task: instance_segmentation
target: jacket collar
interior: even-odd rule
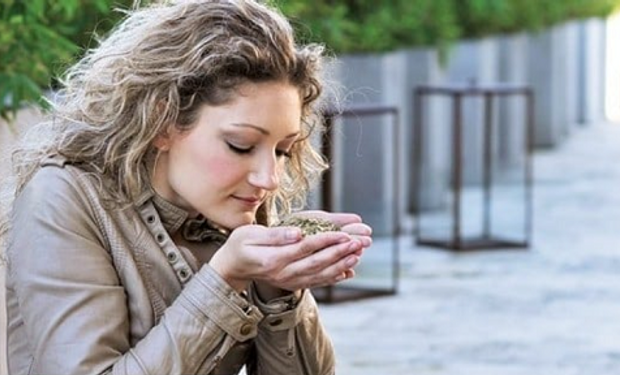
[[[154,191],[154,189],[150,188],[142,194],[136,202],[138,206],[143,204],[150,200],[159,214],[162,224],[168,233],[172,235],[181,229],[183,237],[188,241],[197,242],[202,242],[213,241],[222,243],[226,241],[229,231],[218,227],[201,215],[195,218],[190,218],[189,214],[186,210],[175,205],[166,200]]]
[[[155,207],[160,217],[161,222],[168,233],[172,234],[176,233],[183,224],[189,218],[189,213],[185,210],[169,202],[155,192],[153,188],[151,187],[143,192],[136,201],[136,205],[138,208],[150,200]]]
[[[176,233],[183,224],[189,217],[189,213],[185,210],[169,202],[155,192],[153,192],[152,201],[160,216],[163,225],[168,232],[168,233],[172,234]]]

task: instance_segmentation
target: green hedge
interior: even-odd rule
[[[442,48],[461,38],[476,38],[501,33],[510,33],[520,31],[535,31],[560,22],[575,19],[607,16],[620,4],[620,0],[392,0],[388,3],[374,0],[267,0],[277,6],[287,15],[297,21],[299,34],[303,40],[323,42],[336,53],[375,52],[392,50],[397,48],[411,46],[430,46]]]
[[[413,46],[427,46],[436,47],[443,51],[458,38],[476,38],[494,34],[539,29],[570,19],[607,16],[620,4],[620,0],[393,0],[389,1],[369,0],[263,0],[279,7],[292,20],[301,40],[325,43],[333,53],[378,52]],[[17,109],[25,103],[44,103],[40,100],[42,91],[54,85],[53,77],[76,59],[91,42],[94,29],[100,34],[106,33],[123,14],[111,10],[116,7],[128,8],[135,0],[0,0],[0,117],[10,119]]]
[[[459,31],[453,5],[453,0],[393,0],[388,4],[374,0],[272,0],[268,2],[280,8],[284,14],[293,20],[300,38],[305,41],[325,43],[334,53],[365,52],[378,52],[391,50],[404,46],[417,46],[424,45],[439,46],[447,44],[457,39],[459,35]]]
[[[612,13],[616,7],[620,4],[620,0],[453,0],[461,36],[465,38],[476,38],[501,33],[510,33],[522,31],[537,31],[552,25],[569,20],[596,17],[604,17]]]

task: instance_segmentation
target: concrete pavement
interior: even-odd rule
[[[415,247],[410,236],[402,236],[400,253],[402,262],[399,294],[394,296],[321,306],[321,315],[334,341],[338,357],[338,375],[614,375],[620,373],[620,125],[599,124],[577,129],[560,147],[547,151],[537,151],[534,157],[535,174],[534,197],[534,234],[532,247],[526,250],[499,250],[458,254],[436,249]]]

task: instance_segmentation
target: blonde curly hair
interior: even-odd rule
[[[309,189],[327,166],[324,159],[313,147],[310,140],[311,132],[321,126],[319,98],[323,89],[320,77],[323,60],[323,48],[319,45],[297,46],[290,23],[278,11],[252,0],[181,0],[164,2],[128,11],[124,20],[95,48],[91,50],[65,74],[50,120],[36,127],[13,154],[13,170],[16,180],[14,191],[17,195],[37,170],[42,159],[54,154],[59,154],[90,172],[113,182],[109,193],[116,203],[131,204],[150,184],[150,172],[155,152],[153,140],[171,125],[182,131],[191,129],[200,106],[204,104],[216,105],[226,103],[242,84],[249,82],[284,81],[296,86],[302,97],[302,138],[294,145],[279,190],[259,209],[258,222],[267,225],[273,218],[303,206]]]

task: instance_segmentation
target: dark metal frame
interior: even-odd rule
[[[398,208],[399,186],[399,149],[398,145],[399,123],[399,113],[397,108],[393,106],[369,105],[353,106],[340,111],[328,110],[323,113],[324,122],[326,129],[322,136],[321,151],[328,161],[332,161],[333,155],[332,141],[333,137],[333,123],[336,118],[341,118],[389,115],[394,119],[391,123],[393,127],[393,173],[394,179],[392,193],[394,197],[392,209],[394,228],[390,235],[393,239],[392,256],[392,286],[387,289],[376,289],[356,287],[343,285],[328,286],[314,289],[313,293],[317,301],[328,303],[341,302],[388,295],[393,295],[397,293],[400,267],[399,254],[399,236],[400,226]],[[333,195],[333,172],[331,167],[325,172],[322,182],[322,209],[332,212],[334,208]]]
[[[416,181],[415,185],[416,189],[415,196],[418,201],[415,206],[419,207],[420,191],[419,187],[422,182],[421,163],[422,157],[424,120],[423,107],[423,100],[425,96],[439,95],[446,96],[452,99],[452,125],[453,129],[452,144],[452,180],[455,199],[452,209],[453,221],[452,238],[443,240],[425,239],[421,237],[420,229],[421,225],[416,224],[416,244],[425,245],[459,251],[500,248],[521,248],[529,246],[532,230],[533,201],[532,196],[532,180],[533,170],[532,166],[534,101],[532,89],[528,86],[512,85],[504,85],[482,86],[475,85],[435,86],[424,85],[416,88],[414,92],[414,130]],[[519,96],[525,98],[526,112],[526,133],[524,145],[525,155],[525,202],[526,206],[525,219],[525,241],[514,241],[491,236],[490,231],[491,187],[493,179],[492,140],[494,97]],[[461,228],[461,214],[462,164],[462,99],[467,96],[484,98],[484,159],[483,182],[484,196],[483,200],[484,208],[484,233],[480,237],[468,240],[462,239]]]

